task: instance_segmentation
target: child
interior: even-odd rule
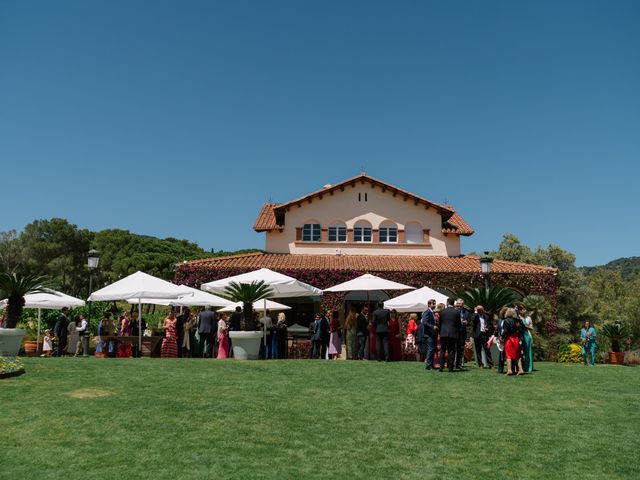
[[[51,334],[51,332],[48,328],[45,332],[43,342],[43,354],[40,356],[50,357],[52,353],[53,348]]]

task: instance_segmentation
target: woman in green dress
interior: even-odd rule
[[[522,320],[523,331],[522,334],[523,365],[524,373],[530,373],[533,371],[533,341],[532,343],[533,326],[531,318],[526,315],[526,310],[524,306],[519,306],[518,312]]]

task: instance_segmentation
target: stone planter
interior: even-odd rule
[[[23,337],[25,336],[26,331],[23,329],[18,329],[0,328],[0,356],[17,356],[19,352]]]
[[[619,365],[623,365],[624,363],[624,356],[625,356],[624,352],[609,352],[609,360],[610,364]]]
[[[228,333],[232,343],[234,358],[238,360],[255,360],[259,358],[260,343],[261,343],[263,336],[263,332],[259,331],[233,331]]]

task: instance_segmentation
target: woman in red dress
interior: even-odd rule
[[[120,326],[119,336],[131,336],[131,325],[129,316],[129,312],[125,312],[124,316],[121,321]],[[131,344],[127,342],[118,342],[117,354],[115,355],[119,358],[127,358],[131,357]]]
[[[398,312],[394,309],[391,313],[391,319],[388,324],[389,352],[389,357],[391,361],[402,361],[402,344],[400,338],[400,327],[398,319]]]
[[[505,343],[504,350],[507,363],[507,375],[513,375],[513,362],[518,362],[518,375],[523,375],[522,361],[520,355],[519,333],[517,329],[517,313],[515,309],[509,308],[505,314],[505,322],[507,325],[507,332],[508,332]]]
[[[218,352],[217,359],[224,359],[228,358],[229,354],[229,343],[228,332],[227,315],[224,315],[218,322],[217,336],[218,336]]]
[[[404,354],[406,359],[411,361],[415,360],[419,360],[419,355],[418,350],[416,344],[416,334],[418,327],[416,320],[417,320],[417,314],[412,313],[409,318],[406,334],[407,334],[404,344]]]
[[[161,358],[177,358],[177,344],[176,323],[176,319],[172,310],[162,324],[165,331],[165,337],[162,342],[161,351]]]

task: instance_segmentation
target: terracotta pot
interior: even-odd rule
[[[609,352],[609,360],[610,364],[623,365],[624,363],[624,352]]]
[[[30,357],[36,356],[37,354],[38,345],[36,341],[32,340],[27,340],[29,341],[24,341],[23,346],[26,355]]]

